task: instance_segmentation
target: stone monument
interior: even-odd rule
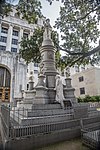
[[[33,80],[32,76],[29,84],[30,86],[29,91],[25,91],[24,104],[29,101],[30,101],[30,106],[34,105],[35,104],[53,104],[57,101],[60,103],[63,108],[64,108],[63,100],[65,104],[67,102],[69,101],[72,104],[76,103],[76,100],[74,94],[74,88],[72,88],[71,83],[71,79],[67,76],[65,80],[66,85],[63,85],[59,74],[55,66],[55,54],[56,50],[52,41],[51,36],[52,29],[50,24],[50,20],[48,19],[47,19],[44,24],[45,30],[43,36],[43,40],[42,45],[40,48],[41,59],[40,66],[40,72],[38,82],[36,86],[36,87],[33,88],[34,83]],[[59,85],[57,85],[57,81],[59,80]],[[59,77],[59,79],[56,79],[56,77]],[[22,103],[21,101],[20,105]],[[59,92],[58,90],[59,88]],[[59,93],[59,97],[58,95]],[[33,99],[32,97],[33,95]]]
[[[43,36],[43,40],[42,45],[40,49],[41,57],[41,65],[40,74],[46,75],[45,76],[45,85],[47,89],[48,87],[47,93],[49,98],[48,103],[53,103],[55,98],[55,89],[54,91],[55,85],[55,77],[58,73],[55,66],[55,54],[56,50],[53,43],[51,39],[51,35],[52,29],[50,24],[50,20],[48,18],[44,24],[45,30]]]
[[[57,95],[57,90],[58,88],[56,86],[56,81],[55,77],[59,74],[55,66],[55,54],[56,50],[52,41],[51,36],[52,29],[50,24],[50,20],[48,18],[44,24],[45,30],[43,36],[43,40],[42,45],[40,49],[41,56],[40,71],[39,80],[37,85],[35,89],[36,89],[36,95],[33,103],[36,104],[40,103],[43,104],[50,103],[54,103],[56,99]],[[76,100],[74,94],[74,88],[72,88],[71,83],[71,79],[67,76],[65,80],[66,80],[66,85],[62,90],[64,94],[62,98],[60,98],[64,100],[65,101],[71,101],[72,103],[76,102]],[[63,104],[62,100],[57,100],[61,103],[61,104],[63,108]],[[45,79],[45,84],[44,82]],[[61,88],[60,91],[61,93]]]

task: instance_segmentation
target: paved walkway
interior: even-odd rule
[[[54,144],[43,148],[35,149],[38,150],[90,150],[90,149],[82,145],[82,143],[81,139],[76,139],[74,140],[66,141]]]
[[[1,135],[1,132],[0,134],[0,150],[3,150],[2,147]]]

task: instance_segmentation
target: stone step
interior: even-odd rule
[[[14,109],[11,114],[12,114],[12,117],[17,115],[18,117],[19,115],[22,119],[22,115],[24,117],[32,117],[47,116],[58,115],[62,114],[60,115],[65,114],[70,114],[74,112],[74,110],[70,108],[62,109],[63,108],[57,109],[52,109],[54,108],[50,109],[46,110],[47,109],[41,110],[43,109],[39,110],[41,109],[38,110],[28,109],[19,108],[21,109]]]
[[[64,114],[68,114],[73,113],[73,109],[65,109],[67,110],[61,109],[53,109],[51,110],[36,110],[28,111],[28,113],[26,113],[27,117],[32,117],[45,116],[59,115],[62,114],[60,115]]]
[[[20,115],[22,114],[14,113],[14,115],[12,111],[10,114],[10,115],[12,119],[13,120],[15,120],[13,121],[20,125],[37,125],[42,124],[53,123],[66,121],[70,119],[73,119],[73,114],[66,114],[68,113],[56,115],[46,116],[31,117],[27,117]]]
[[[61,109],[61,105],[59,104],[33,104],[32,109],[35,110],[43,110],[56,109]]]
[[[71,114],[62,114],[64,115],[59,115],[47,116],[35,117],[21,118],[19,120],[19,124],[22,125],[36,125],[43,124],[54,123],[66,121],[70,119],[73,119],[73,115]]]

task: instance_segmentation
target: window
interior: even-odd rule
[[[12,44],[17,45],[18,44],[18,40],[16,39],[12,39]]]
[[[28,33],[23,33],[23,37],[26,38],[28,38]]]
[[[4,50],[6,50],[6,46],[1,46],[0,44],[0,50],[6,51]]]
[[[79,78],[79,82],[80,82],[84,81],[84,77],[82,76],[80,77]]]
[[[13,29],[13,34],[11,35],[18,36],[18,31],[14,30]]]
[[[38,63],[34,63],[34,67],[38,67]]]
[[[8,33],[8,29],[4,27],[1,28],[1,33],[6,33],[7,34]]]
[[[15,48],[11,47],[11,52],[16,52],[17,54],[17,48]]]
[[[34,74],[38,74],[38,70],[34,70]]]
[[[79,66],[75,66],[75,71],[78,72],[79,72]]]
[[[85,88],[83,87],[81,88],[80,89],[80,94],[85,94]]]
[[[1,36],[0,41],[6,43],[7,41],[7,37]]]

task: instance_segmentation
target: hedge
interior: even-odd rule
[[[100,96],[92,96],[86,95],[84,98],[78,97],[77,100],[79,103],[82,102],[100,102]]]

